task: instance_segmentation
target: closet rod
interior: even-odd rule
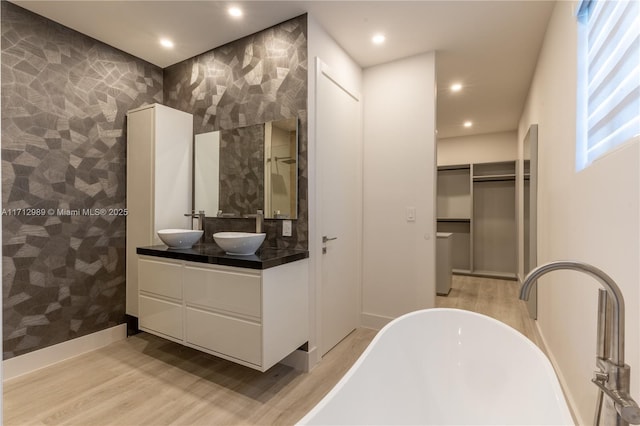
[[[499,177],[493,178],[476,178],[478,177],[472,179],[475,182],[481,182],[500,181],[515,181],[516,179],[515,177],[497,178]]]

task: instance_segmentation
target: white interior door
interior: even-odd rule
[[[318,62],[317,85],[317,112],[316,123],[317,149],[317,174],[319,181],[317,209],[319,216],[318,238],[326,238],[320,260],[320,290],[321,332],[319,346],[321,355],[325,354],[358,326],[360,276],[360,264],[361,168],[360,149],[361,127],[359,96],[347,90],[332,78],[326,69]]]

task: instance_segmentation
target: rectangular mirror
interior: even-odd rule
[[[216,215],[219,209],[219,166],[220,132],[215,131],[196,135],[194,136],[194,166],[193,170],[194,176],[193,184],[194,190],[194,210],[198,211],[202,210],[211,216]]]
[[[254,214],[259,210],[264,210],[265,218],[282,219],[297,219],[298,167],[298,122],[297,117],[250,126],[195,135],[194,143],[194,211],[204,210],[207,216],[238,217]]]
[[[297,127],[298,123],[296,117],[287,120],[275,121],[265,124],[265,147],[264,186],[265,190],[264,207],[265,217],[280,219],[297,219],[297,181],[298,169],[297,164],[298,152]]]

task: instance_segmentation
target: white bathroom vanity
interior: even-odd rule
[[[308,341],[308,265],[307,252],[288,250],[264,249],[255,256],[228,256],[216,248],[205,246],[186,250],[171,250],[162,246],[138,248],[138,302],[140,330],[264,372]]]

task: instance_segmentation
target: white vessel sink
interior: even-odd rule
[[[236,255],[253,255],[263,242],[266,236],[265,233],[232,232],[231,232],[219,232],[212,235],[218,245],[229,254]]]
[[[203,230],[175,229],[165,229],[157,231],[157,233],[161,240],[170,248],[183,249],[190,248],[200,239],[203,234]]]

